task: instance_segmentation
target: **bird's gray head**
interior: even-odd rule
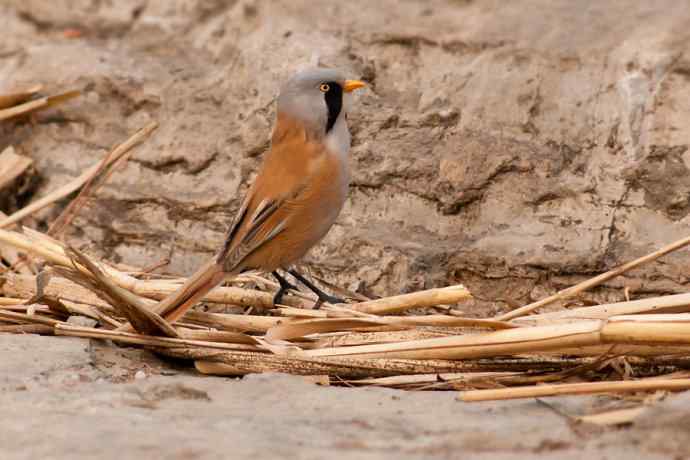
[[[295,75],[282,87],[278,100],[278,112],[304,124],[311,131],[318,136],[326,136],[341,126],[346,130],[345,120],[346,104],[345,95],[350,92],[366,85],[358,80],[347,80],[342,72],[332,69],[316,68],[303,71]]]

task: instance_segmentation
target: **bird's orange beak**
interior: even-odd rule
[[[367,85],[363,82],[358,80],[347,80],[344,82],[343,89],[344,91],[349,93],[359,88],[365,87]]]

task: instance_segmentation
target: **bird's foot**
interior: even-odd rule
[[[330,295],[324,292],[307,279],[301,274],[294,269],[291,269],[287,271],[294,277],[308,288],[317,295],[318,299],[313,308],[318,310],[322,305],[325,302],[333,304],[341,303],[345,303],[345,300],[332,295]]]
[[[280,287],[274,296],[273,301],[274,305],[282,304],[283,297],[289,290],[293,290],[297,291],[298,289],[297,287],[289,282],[284,278],[276,271],[272,272],[272,273],[279,283]]]

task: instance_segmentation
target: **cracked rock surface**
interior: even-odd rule
[[[466,311],[485,316],[531,300],[643,254],[688,233],[690,106],[683,103],[690,95],[690,11],[671,0],[652,2],[435,1],[375,2],[250,1],[128,0],[115,3],[92,0],[9,0],[0,5],[0,23],[7,34],[0,46],[0,89],[38,81],[50,87],[84,89],[82,98],[29,124],[1,128],[0,147],[10,144],[33,158],[42,180],[34,193],[38,197],[77,174],[149,120],[159,120],[161,128],[112,179],[72,228],[71,241],[87,244],[99,255],[136,266],[152,266],[172,253],[171,273],[189,273],[215,251],[269,140],[277,88],[286,77],[318,56],[322,64],[342,67],[371,85],[356,98],[351,115],[353,182],[348,203],[336,226],[310,257],[309,267],[327,279],[368,294],[380,295],[463,282],[478,296]],[[613,281],[587,296],[596,301],[621,301],[626,285],[634,296],[686,291],[688,254],[680,252]],[[36,216],[39,226],[59,212],[54,208]]]

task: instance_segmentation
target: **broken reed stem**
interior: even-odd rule
[[[13,322],[30,323],[41,324],[51,326],[55,326],[61,324],[63,322],[49,318],[43,316],[12,312],[4,310],[0,310],[0,320]]]
[[[89,168],[83,173],[72,181],[53,191],[47,195],[12,214],[8,217],[0,221],[0,229],[13,224],[55,202],[71,194],[83,186],[93,175],[97,173],[101,166],[99,161],[99,164],[94,165]],[[108,154],[109,159],[107,163],[109,165],[116,161],[130,150],[139,144],[149,136],[158,126],[157,122],[153,122],[138,131],[131,137]]]
[[[89,286],[91,286],[103,296],[110,300],[110,304],[123,316],[127,318],[138,332],[153,335],[162,335],[177,338],[178,334],[173,326],[151,310],[148,303],[139,297],[113,283],[93,261],[72,247],[69,252],[74,261],[74,266],[78,262],[89,270],[91,277],[80,276],[77,272],[61,268],[53,268],[59,272],[76,282],[82,282]]]
[[[384,326],[401,328],[419,326],[456,327],[482,327],[494,329],[511,329],[516,327],[508,323],[489,320],[466,318],[444,315],[425,315],[423,316],[411,316],[360,318],[332,318],[297,320],[287,323],[278,325],[270,329],[266,334],[267,338],[278,340],[287,340],[320,333],[338,332],[371,327]]]
[[[527,360],[465,361],[426,360],[347,359],[339,358],[315,358],[307,359],[290,356],[236,352],[221,352],[197,349],[168,349],[159,351],[167,356],[188,359],[194,359],[198,362],[223,364],[223,366],[212,368],[206,364],[204,373],[224,375],[241,375],[265,372],[279,372],[302,375],[327,375],[348,378],[366,379],[371,378],[409,376],[425,374],[500,372],[509,372],[513,373],[535,371],[551,372],[561,370],[558,363]]]
[[[526,353],[541,353],[550,352],[569,353],[589,347],[619,345],[623,347],[643,345],[648,346],[664,345],[660,353],[672,344],[676,352],[690,349],[690,315],[645,315],[614,317],[607,321],[596,320],[574,323],[496,331],[482,334],[441,337],[400,342],[315,349],[301,351],[302,355],[311,357],[340,356],[407,359],[460,359],[518,355]],[[661,316],[669,316],[670,318],[658,318]]]
[[[5,109],[0,110],[0,121],[22,115],[44,107],[46,106],[47,102],[46,98],[42,98],[35,100],[26,102],[16,106]]]
[[[615,349],[616,354],[628,357],[639,357],[652,358],[666,356],[681,356],[690,353],[690,346],[686,345],[638,344],[616,344]],[[541,355],[548,356],[596,357],[606,353],[611,349],[611,344],[602,344],[576,348],[564,348],[543,352],[536,352]]]
[[[575,395],[592,394],[666,390],[667,391],[677,391],[690,389],[690,379],[658,379],[654,378],[635,381],[592,382],[565,384],[547,384],[534,386],[516,387],[497,389],[473,390],[461,392],[459,399],[466,402],[488,401],[514,399],[566,395]]]
[[[185,314],[184,319],[189,322],[209,327],[234,331],[240,331],[264,333],[281,322],[285,322],[287,319],[273,317],[253,315],[229,314],[208,313],[190,310]]]
[[[307,358],[266,354],[229,352],[218,352],[210,350],[180,349],[168,349],[159,351],[167,356],[196,360],[195,365],[200,372],[208,374],[227,375],[241,375],[265,372],[279,372],[300,375],[327,375],[347,379],[404,378],[400,376],[434,375],[454,373],[493,373],[504,372],[510,374],[537,370],[547,372],[557,371],[577,365],[582,361],[505,360],[483,361],[415,360],[395,359],[359,359],[331,357],[327,358]]]
[[[323,356],[345,356],[379,358],[418,359],[461,359],[497,356],[553,350],[561,348],[575,348],[600,344],[600,335],[601,321],[589,321],[575,324],[502,330],[483,334],[452,336],[393,343],[339,347],[303,351],[303,355],[312,357]]]
[[[686,237],[670,244],[658,250],[639,258],[604,273],[556,293],[543,299],[496,317],[497,320],[506,321],[525,315],[539,308],[559,300],[564,300],[572,297],[586,290],[603,283],[632,269],[657,259],[667,254],[690,244],[690,237]]]
[[[367,385],[389,387],[403,387],[407,386],[440,383],[450,383],[467,382],[473,380],[482,379],[518,376],[524,374],[517,372],[471,372],[449,373],[416,374],[410,375],[400,375],[389,377],[369,378],[349,380],[344,383],[358,386]]]
[[[20,305],[27,301],[26,300],[17,298],[0,297],[0,307],[5,306],[9,306]]]
[[[42,110],[57,105],[73,98],[79,95],[81,91],[70,91],[58,95],[46,97],[30,101],[14,106],[8,108],[0,109],[0,121],[31,113],[38,110]]]
[[[27,312],[31,311],[32,314],[39,313],[50,313],[51,311],[50,307],[33,304],[24,304],[20,305],[0,306],[0,311],[8,312]]]
[[[63,300],[86,305],[98,307],[99,309],[110,310],[111,306],[101,299],[93,292],[65,278],[53,276],[44,290],[45,295]],[[4,283],[0,289],[4,295],[21,298],[29,299],[37,295],[36,288],[36,276],[18,275],[10,273],[1,275],[1,278]]]
[[[388,343],[449,336],[459,334],[457,330],[453,331],[447,330],[441,332],[427,329],[429,328],[401,328],[380,327],[376,328],[368,328],[356,329],[345,332],[337,332],[321,334],[313,338],[309,345],[302,343],[301,346],[304,349],[314,349],[361,345],[379,343]]]
[[[589,415],[581,416],[574,418],[579,422],[593,424],[601,426],[610,426],[630,424],[631,423],[644,412],[649,408],[645,406],[638,406],[629,408],[613,410],[598,413]]]
[[[653,315],[629,315],[613,317],[605,324],[601,331],[602,341],[606,343],[618,343],[622,344],[631,343],[643,345],[647,344],[656,345],[660,344],[671,345],[690,345],[690,314],[675,314],[669,315],[659,314]]]
[[[225,364],[220,375],[242,375],[266,372],[279,372],[297,375],[328,375],[346,378],[367,378],[399,375],[483,371],[496,369],[493,363],[471,363],[433,360],[429,361],[417,360],[383,359],[358,359],[333,357],[323,358],[309,358],[248,352],[220,351],[190,348],[184,349],[168,348],[157,350],[160,354],[177,358],[192,359],[203,363],[212,362]],[[195,363],[201,373],[218,373],[219,367]]]
[[[25,90],[7,94],[0,94],[0,109],[5,109],[26,102],[43,89],[43,85],[37,84]]]
[[[52,326],[41,324],[16,324],[12,325],[0,325],[0,333],[28,334],[53,335],[54,329]]]
[[[196,330],[185,328],[178,328],[178,333],[181,338],[188,340],[193,340],[209,342],[220,342],[241,344],[252,345],[256,345],[256,340],[250,336],[238,332],[207,330]]]
[[[180,338],[158,337],[119,331],[111,331],[100,329],[73,326],[62,323],[55,325],[55,335],[100,339],[108,339],[116,342],[153,347],[178,348],[183,347],[190,347],[210,349],[229,350],[252,351],[257,352],[262,350],[259,346],[253,345],[223,342],[214,342]]]
[[[606,319],[615,316],[650,312],[663,313],[676,313],[688,306],[690,310],[690,293],[685,293],[637,300],[598,305],[589,307],[583,307],[560,311],[527,316],[513,320],[513,323],[533,326],[578,321],[588,319]]]
[[[352,304],[347,306],[350,309],[365,313],[380,315],[400,312],[413,308],[422,308],[445,304],[453,304],[472,297],[469,291],[463,285],[456,285],[442,288],[431,289],[422,291]]]

